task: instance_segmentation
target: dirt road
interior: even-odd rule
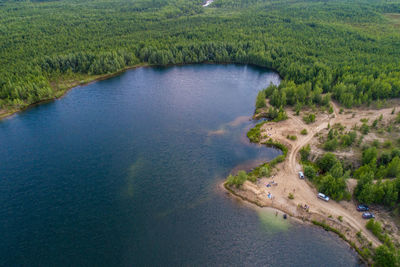
[[[271,138],[287,145],[289,149],[286,160],[277,167],[278,171],[272,178],[263,178],[256,184],[246,181],[243,187],[243,196],[247,199],[251,199],[255,197],[257,203],[267,206],[271,206],[277,208],[294,215],[298,214],[298,206],[308,204],[310,213],[315,214],[327,220],[335,221],[336,224],[340,224],[352,230],[352,234],[355,239],[355,233],[361,230],[362,234],[375,246],[382,244],[372,233],[365,228],[366,220],[362,219],[361,213],[356,211],[356,204],[351,201],[350,202],[342,201],[339,203],[332,200],[326,202],[317,198],[317,191],[310,183],[305,180],[299,179],[298,173],[302,168],[298,161],[299,150],[313,139],[315,134],[328,127],[328,123],[332,125],[337,122],[341,122],[347,119],[344,115],[339,114],[337,105],[332,103],[334,114],[318,114],[316,121],[311,124],[305,124],[300,117],[293,115],[291,111],[288,112],[288,120],[275,123],[267,123],[262,126],[262,134],[263,140]],[[296,135],[298,140],[287,140],[286,135]],[[308,134],[304,136],[299,134],[302,129],[306,129]],[[266,187],[272,180],[279,185]],[[290,200],[287,195],[291,192],[294,196],[294,199]],[[268,198],[269,194],[272,198]],[[337,218],[341,217],[341,221]]]

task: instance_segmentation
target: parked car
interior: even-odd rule
[[[321,193],[318,193],[318,198],[319,198],[325,201],[329,201],[329,197]]]
[[[358,210],[356,211],[368,211],[369,209],[369,207],[367,205],[361,204],[359,205],[358,205],[356,209]]]
[[[362,214],[362,218],[367,219],[375,218],[374,214],[370,212],[365,212]]]
[[[304,179],[304,175],[303,172],[300,171],[299,173],[299,177],[300,179]]]

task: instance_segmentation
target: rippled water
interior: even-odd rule
[[[260,160],[270,160],[281,153],[276,150],[249,144],[244,134],[253,123],[248,120],[253,111],[257,91],[267,86],[270,82],[279,83],[279,76],[275,73],[253,67],[232,65],[196,65],[164,68],[142,68],[131,70],[111,79],[76,88],[60,100],[36,107],[0,122],[0,266],[136,266],[149,265],[304,266],[355,266],[358,261],[356,254],[336,236],[321,229],[283,220],[281,215],[275,217],[275,211],[253,208],[227,195],[218,185],[237,166],[248,169]]]

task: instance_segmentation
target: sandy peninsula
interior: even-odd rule
[[[317,114],[315,122],[311,124],[307,124],[303,121],[301,116],[296,116],[292,109],[287,109],[288,120],[265,123],[261,128],[261,144],[270,138],[283,144],[289,149],[285,161],[277,165],[269,178],[262,177],[254,183],[247,180],[241,187],[224,185],[229,192],[244,200],[262,207],[272,207],[306,222],[319,222],[340,232],[341,237],[355,248],[360,249],[365,246],[377,247],[382,243],[365,227],[366,221],[356,209],[356,203],[352,201],[345,201],[337,202],[332,200],[326,202],[317,198],[317,189],[306,179],[299,179],[299,171],[303,171],[299,159],[299,150],[307,144],[311,144],[312,152],[319,153],[317,146],[313,143],[320,132],[327,131],[328,125],[339,123],[349,128],[355,124],[360,123],[360,119],[368,117],[371,121],[382,115],[387,120],[394,118],[392,107],[378,110],[367,109],[347,110],[341,113],[337,104],[332,103],[334,113],[323,112]],[[355,181],[348,180],[348,189],[353,190]],[[288,139],[287,135],[297,135],[297,140]],[[299,134],[302,129],[307,129],[308,135]],[[288,198],[289,193],[293,195],[293,199]],[[349,152],[347,156],[351,157],[353,152]]]

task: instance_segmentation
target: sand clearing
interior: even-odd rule
[[[230,188],[231,192],[242,198],[258,205],[276,208],[298,218],[309,221],[313,220],[322,221],[331,226],[339,230],[345,235],[347,239],[353,242],[359,247],[365,245],[370,241],[375,247],[382,243],[371,233],[365,228],[366,220],[362,219],[361,213],[356,211],[356,203],[344,201],[336,202],[332,200],[326,202],[317,198],[317,192],[313,185],[307,181],[299,178],[298,172],[302,170],[302,166],[298,162],[298,153],[301,148],[309,143],[314,139],[314,135],[319,132],[327,129],[328,124],[333,125],[336,123],[340,123],[349,129],[355,124],[361,125],[360,119],[367,118],[371,122],[382,114],[385,120],[392,119],[395,115],[391,114],[392,108],[373,110],[361,109],[357,111],[339,113],[339,107],[333,102],[334,114],[322,113],[318,114],[315,122],[307,125],[303,120],[301,116],[295,116],[293,110],[288,110],[288,119],[284,121],[267,123],[262,126],[261,130],[262,138],[262,142],[270,138],[278,141],[286,145],[289,150],[285,161],[277,165],[276,172],[272,177],[260,179],[256,184],[246,181],[240,189]],[[362,240],[356,237],[356,233],[360,230],[366,239]],[[297,140],[287,140],[286,135],[297,135]],[[301,135],[300,130],[307,129],[308,135]],[[265,186],[273,181],[277,184],[269,187]],[[290,200],[288,196],[290,192],[294,195],[294,199]],[[308,211],[304,208],[305,204],[309,207]],[[342,222],[338,219],[340,215],[342,219]]]

